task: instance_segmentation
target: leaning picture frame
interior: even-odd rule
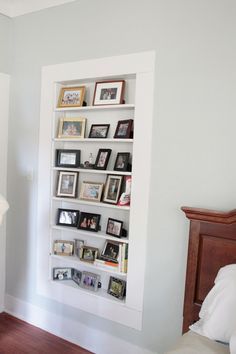
[[[81,107],[83,104],[83,102],[85,94],[85,90],[86,90],[85,86],[78,86],[76,87],[63,87],[61,88],[57,107],[59,108],[72,107]]]
[[[114,166],[114,170],[117,171],[128,171],[130,166],[129,163],[130,157],[130,153],[128,152],[118,152],[117,155],[116,160]]]
[[[83,181],[80,190],[80,194],[79,199],[84,200],[96,202],[100,202],[102,194],[104,183],[92,182]]]
[[[97,291],[101,284],[100,283],[100,275],[93,273],[85,271],[83,271],[82,274],[81,282],[80,283],[80,287],[91,291]]]
[[[100,259],[107,261],[113,262],[114,263],[118,263],[119,259],[120,245],[118,242],[115,242],[108,240],[105,243],[105,245],[100,257]]]
[[[77,227],[78,222],[79,218],[79,210],[76,210],[59,208],[58,210],[57,221],[57,225],[61,226],[76,227]]]
[[[98,255],[98,248],[83,245],[80,260],[86,262],[92,263],[94,262]]]
[[[119,299],[119,300],[123,300],[125,296],[126,290],[126,281],[121,279],[115,278],[117,277],[110,276],[108,288],[107,292],[111,295]]]
[[[123,221],[111,218],[108,218],[108,220],[106,230],[106,234],[119,238],[122,236],[123,225]]]
[[[133,138],[133,119],[129,119],[127,120],[121,120],[117,122],[117,125],[114,136],[115,139],[129,139]]]
[[[78,173],[76,172],[63,171],[59,171],[58,177],[58,181],[56,195],[58,197],[62,197],[75,198],[76,196],[77,189]]]
[[[99,225],[101,216],[102,215],[98,214],[85,212],[81,212],[77,228],[80,229],[87,231],[96,232],[98,232],[100,227]]]
[[[88,138],[99,139],[103,139],[107,138],[108,133],[110,125],[111,124],[92,124],[90,130]]]
[[[115,175],[108,175],[107,178],[104,190],[103,201],[104,202],[113,204],[117,204],[120,195],[121,187],[123,179],[123,176]]]
[[[57,149],[56,152],[56,167],[57,167],[76,168],[80,166],[80,155],[81,151],[80,150],[64,149]]]
[[[54,267],[52,271],[52,274],[53,280],[59,280],[57,281],[66,280],[71,280],[73,276],[73,268],[65,267]]]
[[[67,256],[72,256],[74,251],[74,243],[73,241],[61,240],[54,240],[53,245],[53,251],[54,255]]]
[[[61,139],[80,139],[84,138],[85,132],[86,120],[87,119],[82,117],[74,118],[70,118],[62,117],[64,118],[60,118],[59,122],[58,133],[58,138]]]
[[[101,170],[106,170],[109,160],[112,150],[110,149],[99,149],[94,166],[94,169]]]
[[[124,95],[125,81],[123,80],[116,80],[112,81],[106,81],[96,82],[95,86],[93,102],[93,105],[114,105],[121,104],[123,103]]]

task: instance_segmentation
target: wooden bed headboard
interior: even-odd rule
[[[226,265],[236,263],[236,209],[229,212],[222,212],[204,209],[200,209],[187,207],[182,207],[182,209],[190,221],[189,241],[187,265],[185,289],[184,307],[183,316],[183,334],[189,330],[189,326],[199,319],[198,315],[203,301],[210,290],[213,287],[215,278],[219,269]]]

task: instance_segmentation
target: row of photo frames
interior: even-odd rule
[[[85,212],[81,212],[78,210],[59,208],[57,213],[57,217],[56,224],[60,226],[75,227],[82,230],[96,232],[100,231],[100,223],[101,215],[92,213]],[[106,234],[119,238],[127,236],[127,230],[123,228],[124,224],[123,221],[112,218],[108,218],[107,223],[106,230]]]
[[[99,182],[95,182],[83,181],[82,184],[79,195],[79,199],[81,200],[93,202],[101,202],[118,205],[119,206],[130,206],[131,188],[131,183],[132,179],[131,176],[107,175],[107,178],[105,184]],[[77,172],[59,171],[58,178],[58,182],[56,192],[56,196],[58,197],[77,198],[77,193],[78,177],[79,173]],[[123,192],[121,192],[123,188]]]
[[[78,286],[82,288],[90,291],[97,292],[102,286],[100,279],[100,275],[93,273],[85,271],[81,271],[77,269],[73,268],[63,267],[53,268],[53,280],[58,281],[69,280],[73,280]],[[126,281],[115,277],[114,276],[110,276],[108,288],[107,293],[117,298],[118,299],[123,300],[126,294]]]
[[[126,103],[124,102],[124,98],[125,80],[113,80],[111,81],[104,81],[96,82],[94,90],[93,100],[92,104],[95,106],[108,105],[114,105]],[[57,107],[59,108],[74,107],[79,107],[88,105],[84,100],[86,95],[86,86],[74,86],[70,87],[65,87],[61,88]]]
[[[81,139],[85,138],[86,124],[87,119],[81,117],[69,118],[63,117],[59,119],[58,136],[59,139]],[[133,119],[128,119],[124,120],[118,120],[116,128],[113,138],[116,139],[129,139],[133,138]],[[110,126],[110,124],[91,124],[90,131],[87,138],[99,139],[103,139],[107,138]]]
[[[99,149],[96,158],[95,163],[93,160],[93,156],[91,152],[89,155],[89,159],[81,163],[81,150],[75,149],[74,150],[70,149],[56,149],[56,167],[77,168],[84,168],[102,170],[106,170],[112,151],[111,149]],[[131,171],[131,161],[130,163],[131,155],[129,152],[118,152],[116,158],[115,163],[113,169],[115,171]]]

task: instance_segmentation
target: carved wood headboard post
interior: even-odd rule
[[[189,241],[188,250],[184,303],[183,318],[183,333],[187,332],[190,325],[197,321],[202,302],[213,285],[216,274],[221,267],[229,264],[236,263],[236,209],[229,212],[221,212],[212,210],[186,207],[181,207],[186,216],[190,221]]]

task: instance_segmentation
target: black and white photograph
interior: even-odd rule
[[[130,154],[129,152],[118,152],[117,155],[114,167],[115,172],[116,171],[127,171],[129,170],[129,166]]]
[[[87,246],[83,246],[82,248],[82,252],[81,252],[82,254],[80,259],[83,261],[87,262],[91,262],[93,263],[97,257],[98,253],[98,249],[93,247]]]
[[[80,287],[84,288],[85,289],[93,291],[97,291],[99,287],[100,283],[99,285],[100,279],[100,275],[94,273],[83,271],[82,274],[81,282],[80,283]]]
[[[110,218],[108,218],[107,226],[106,230],[106,234],[111,235],[115,237],[116,237],[120,238],[122,235],[123,221],[118,220]]]
[[[85,86],[82,86],[78,87],[65,87],[61,88],[60,94],[58,102],[58,108],[71,107],[81,107],[83,104],[83,102],[85,94]]]
[[[126,281],[125,281],[121,279],[116,278],[112,276],[111,276],[109,281],[108,290],[108,294],[109,294],[121,300],[124,299],[126,290]]]
[[[76,172],[59,171],[58,182],[57,191],[56,195],[59,197],[69,197],[74,198],[76,197],[77,187],[78,173]]]
[[[80,163],[80,150],[61,149],[57,149],[56,152],[56,167],[64,167],[73,168],[79,167]]]
[[[117,243],[110,241],[106,241],[105,246],[100,257],[101,259],[109,261],[116,263],[118,263],[119,251],[119,243]]]
[[[110,125],[111,124],[92,124],[90,130],[90,132],[88,138],[98,139],[100,138],[102,139],[107,138],[108,133]]]
[[[57,225],[60,225],[73,227],[77,227],[79,216],[79,210],[63,209],[59,208],[58,211],[57,221]]]
[[[121,104],[123,103],[125,82],[124,80],[116,80],[114,81],[110,81],[96,82],[94,95],[93,104],[94,105],[108,105]]]
[[[109,160],[112,150],[110,149],[99,149],[94,166],[94,169],[101,170],[106,170]]]
[[[53,268],[53,280],[71,280],[73,275],[73,268],[62,268],[58,267],[60,268]]]
[[[123,176],[109,175],[108,174],[107,178],[104,191],[103,201],[109,203],[113,204],[117,204],[120,194],[121,187],[123,178]]]
[[[53,244],[53,251],[54,255],[67,256],[71,256],[73,255],[74,247],[74,243],[73,241],[61,240],[55,240]]]
[[[75,238],[74,241],[74,254],[79,258],[81,258],[82,253],[82,249],[85,243],[85,241],[80,239]]]
[[[133,137],[133,120],[131,119],[127,120],[122,120],[118,121],[116,129],[114,136],[114,138],[121,139],[129,139]]]
[[[80,215],[78,226],[79,229],[83,229],[83,230],[95,232],[99,231],[99,224],[101,215],[99,214],[89,213],[85,212],[81,212]]]

